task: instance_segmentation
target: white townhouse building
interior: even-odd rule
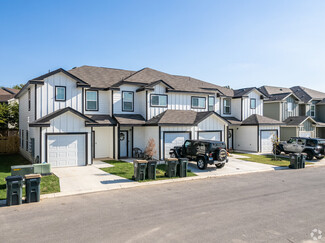
[[[226,88],[189,77],[169,74],[148,68],[135,71],[89,66],[82,66],[69,70],[59,69],[28,81],[24,87],[16,96],[20,102],[20,150],[23,155],[30,160],[46,161],[55,166],[75,166],[92,164],[94,158],[104,158],[108,157],[118,159],[125,157],[133,157],[133,148],[138,148],[144,151],[150,138],[154,140],[156,148],[155,159],[163,159],[169,156],[169,150],[174,146],[182,145],[186,139],[200,139],[224,141],[230,149],[259,152],[270,152],[272,148],[272,140],[273,134],[279,136],[281,122],[263,116],[263,102],[264,96],[257,88],[250,88],[235,90]]]

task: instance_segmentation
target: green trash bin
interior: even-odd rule
[[[165,176],[170,177],[168,178],[175,177],[177,176],[177,169],[178,159],[176,158],[169,158],[165,160],[166,164],[166,171]]]
[[[305,168],[305,164],[306,158],[307,155],[303,153],[301,154],[300,155],[300,168]]]
[[[299,169],[300,167],[300,161],[299,163],[300,158],[300,154],[296,153],[291,153],[290,156],[290,163],[289,168],[294,169]]]
[[[149,179],[156,180],[156,175],[157,161],[155,160],[150,160],[149,162],[148,160],[147,167],[147,178]]]
[[[23,177],[21,176],[9,176],[7,177],[6,178],[7,197],[6,202],[7,202],[7,206],[18,205],[22,204],[22,195]]]
[[[177,176],[182,177],[187,177],[188,163],[188,159],[186,158],[180,158],[178,159],[177,170]]]
[[[146,173],[147,165],[148,161],[146,160],[134,160],[133,165],[134,163],[134,174],[133,178],[135,181],[144,180],[146,179]]]
[[[39,202],[40,200],[40,189],[41,175],[39,174],[30,174],[25,176],[26,192],[26,198],[25,202],[28,203],[35,202]]]

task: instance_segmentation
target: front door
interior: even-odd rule
[[[128,132],[126,131],[120,131],[120,157],[128,157]]]

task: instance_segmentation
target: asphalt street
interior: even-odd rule
[[[321,231],[314,232],[314,236],[321,238],[319,242],[325,241],[325,167],[319,167],[300,170],[287,170],[240,175],[148,186],[43,200],[42,202],[17,206],[0,208],[0,242],[186,242],[312,242],[311,234],[312,230],[316,229]]]

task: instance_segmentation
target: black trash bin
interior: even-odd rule
[[[178,159],[176,158],[169,158],[165,160],[166,164],[166,171],[165,176],[172,178],[170,177],[176,177],[177,175],[177,169]]]
[[[155,160],[150,160],[149,162],[148,160],[147,167],[147,178],[149,179],[156,180],[156,175],[157,161]]]
[[[30,175],[25,175],[26,193],[26,198],[25,202],[28,203],[35,202],[39,202],[40,200],[40,189],[41,175],[39,174],[28,174]]]
[[[188,161],[188,159],[186,158],[180,158],[178,159],[177,170],[177,176],[182,177],[187,177]]]
[[[147,165],[148,161],[146,160],[134,160],[133,165],[134,163],[134,174],[133,178],[135,181],[144,180],[146,179],[146,173]]]
[[[305,163],[307,155],[303,153],[300,155],[300,168],[305,168]]]
[[[290,156],[290,163],[289,168],[294,169],[299,169],[299,154],[295,153],[291,153]]]
[[[22,204],[22,195],[23,177],[21,176],[10,176],[6,177],[7,196],[6,203],[7,201],[7,206],[15,205],[19,205]]]

